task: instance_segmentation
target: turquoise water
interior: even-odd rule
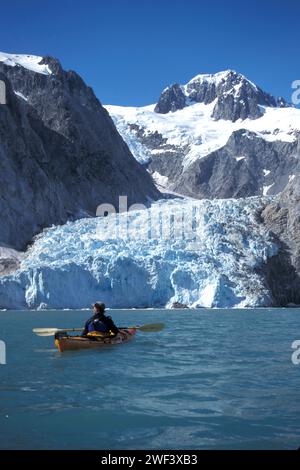
[[[0,339],[5,340],[7,348],[7,365],[0,365],[0,448],[5,449],[177,449],[275,449],[298,448],[300,444],[300,367],[291,363],[291,343],[300,338],[300,310],[279,310],[183,311],[112,311],[112,315],[118,324],[126,325],[165,321],[166,327],[163,332],[138,334],[133,342],[99,351],[72,352],[61,354],[54,348],[53,339],[37,337],[30,332],[35,327],[77,327],[83,324],[89,312],[0,312]]]

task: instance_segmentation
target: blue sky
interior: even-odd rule
[[[300,78],[300,3],[296,0],[215,0],[211,1],[191,0],[75,0],[12,0],[0,3],[0,50],[5,52],[28,53],[41,55],[50,54],[59,58],[65,68],[76,70],[94,90],[103,103],[139,106],[157,101],[160,93],[165,86],[173,82],[185,83],[196,74],[216,72],[230,68],[242,73],[267,91],[291,100],[291,82]]]

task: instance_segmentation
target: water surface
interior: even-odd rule
[[[258,310],[136,311],[110,311],[117,324],[123,326],[164,321],[167,327],[160,333],[139,333],[133,342],[96,351],[72,352],[61,354],[54,347],[53,338],[37,337],[30,332],[35,327],[80,327],[90,313],[81,311],[31,312],[0,312],[0,338],[7,343],[7,365],[0,367],[0,448],[5,449],[177,449],[291,449],[300,447],[300,367],[291,363],[291,343],[300,337],[300,310],[265,310]]]

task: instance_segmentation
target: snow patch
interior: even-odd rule
[[[164,176],[157,172],[154,172],[152,175],[152,176],[154,180],[157,184],[163,186],[161,187],[166,187],[168,184],[168,177],[166,176]]]
[[[15,91],[14,90],[15,95],[16,95],[26,101],[28,101],[28,98],[24,96],[21,92]]]
[[[270,184],[272,185],[264,186],[263,189],[263,196],[267,196],[269,191],[272,186],[274,186],[275,183]]]
[[[47,64],[41,64],[43,57],[31,55],[25,55],[11,54],[0,52],[0,62],[2,62],[9,66],[15,67],[16,66],[21,66],[27,69],[43,75],[51,75],[52,72]]]

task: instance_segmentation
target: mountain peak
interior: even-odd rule
[[[208,73],[200,74],[199,74],[193,77],[188,83],[192,83],[200,81],[211,81],[218,82],[228,78],[231,75],[241,75],[236,72],[236,71],[228,69],[229,70],[221,71],[216,73],[206,74]]]
[[[169,112],[174,112],[192,104],[199,103],[209,104],[215,101],[215,106],[212,114],[212,118],[230,120],[234,122],[239,119],[256,119],[262,115],[261,106],[278,107],[286,107],[285,101],[276,99],[271,95],[263,91],[243,75],[231,69],[212,74],[201,74],[194,77],[185,85],[174,84],[163,91],[155,108],[157,113],[165,114]]]
[[[243,82],[247,82],[255,89],[259,88],[245,76],[243,74],[239,73],[232,69],[228,69],[226,70],[211,74],[199,74],[192,78],[185,86],[191,85],[197,83],[204,83],[202,82],[212,83],[216,86],[220,85],[220,84],[233,81],[238,83]]]

